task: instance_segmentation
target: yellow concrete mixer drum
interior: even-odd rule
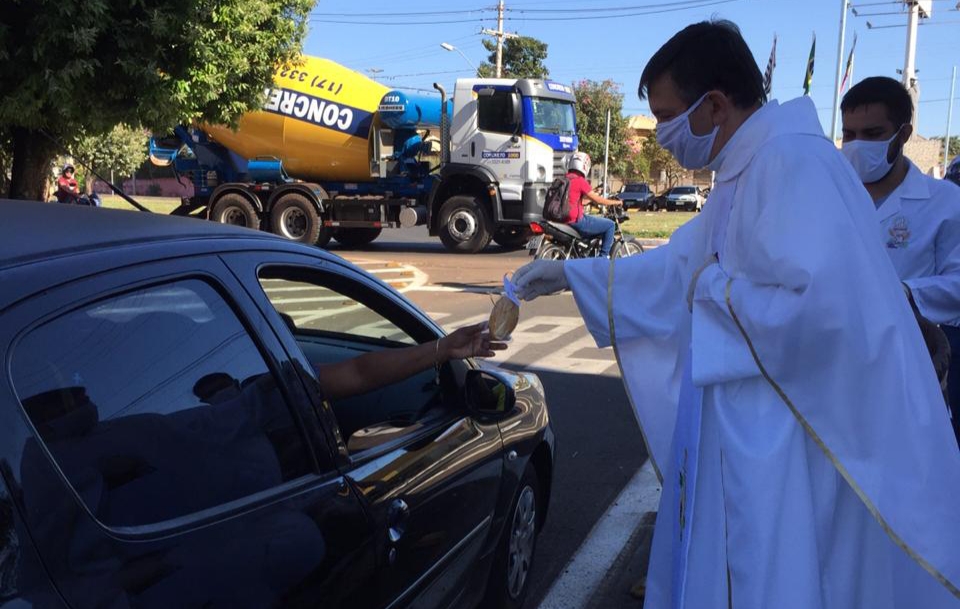
[[[358,73],[326,59],[305,56],[299,65],[282,67],[276,72],[273,87],[268,89],[264,110],[243,115],[236,131],[226,127],[203,125],[203,130],[211,137],[244,158],[271,156],[280,158],[288,173],[303,179],[322,181],[371,181],[368,147],[370,129],[377,107],[388,88]]]

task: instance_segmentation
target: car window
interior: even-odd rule
[[[435,339],[435,333],[400,310],[388,297],[360,284],[356,279],[333,273],[316,272],[309,269],[271,265],[259,269],[258,277],[264,292],[292,333],[305,358],[323,374],[322,366],[339,362],[381,349],[401,348]],[[431,369],[384,388],[348,398],[331,401],[332,411],[349,452],[354,453],[373,448],[419,430],[446,414],[459,403],[455,397],[461,361],[444,366],[438,386],[436,372]]]
[[[416,340],[371,308],[344,294],[317,282],[310,282],[296,276],[278,277],[261,276],[260,283],[271,303],[281,315],[299,329],[330,333],[339,333],[408,344],[417,344]]]
[[[478,96],[478,128],[483,131],[499,133],[513,133],[517,126],[509,121],[511,110],[512,98],[510,92],[497,90],[491,96]]]
[[[110,297],[68,312],[29,331],[18,343],[11,360],[13,383],[24,409],[50,453],[90,512],[108,526],[126,527],[150,524],[178,518],[258,493],[312,472],[314,468],[305,440],[264,357],[228,303],[211,285],[200,279],[186,279]]]

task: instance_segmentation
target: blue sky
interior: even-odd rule
[[[716,16],[737,22],[762,71],[766,66],[774,34],[778,36],[777,65],[773,81],[773,97],[784,101],[801,95],[804,72],[813,33],[817,35],[816,67],[811,92],[826,131],[830,129],[836,66],[841,0],[539,0],[506,0],[507,16],[505,30],[537,38],[549,44],[547,64],[551,78],[569,83],[585,78],[596,80],[610,79],[622,85],[625,114],[650,113],[646,104],[637,98],[636,88],[644,63],[671,35],[689,23]],[[304,50],[308,54],[328,58],[358,71],[371,74],[389,86],[429,89],[436,80],[449,88],[456,78],[473,75],[464,56],[440,48],[442,41],[455,45],[474,65],[486,60],[487,53],[481,44],[481,27],[496,28],[495,0],[424,0],[402,3],[383,0],[317,0]],[[960,11],[956,10],[958,0],[933,0],[933,15],[918,31],[917,64],[921,93],[918,133],[938,137],[945,133],[952,66],[960,64]],[[899,78],[896,71],[904,66],[906,27],[876,27],[906,25],[906,16],[899,14],[859,17],[848,14],[844,63],[855,31],[858,36],[853,82],[868,76],[883,75]],[[903,6],[892,0],[861,0],[852,3],[859,13],[896,13]],[[960,134],[960,100],[955,100],[952,134]],[[598,9],[635,7],[614,12]],[[417,23],[394,27],[385,23]]]

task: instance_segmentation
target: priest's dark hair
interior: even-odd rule
[[[878,76],[865,78],[850,89],[844,96],[840,106],[842,114],[870,104],[882,104],[886,108],[888,118],[896,128],[912,122],[914,106],[910,94],[901,82],[889,77]]]
[[[745,109],[767,102],[762,75],[738,27],[727,19],[701,22],[688,26],[676,34],[655,53],[642,72],[638,92],[640,99],[645,99],[650,84],[665,74],[669,75],[678,88],[683,99],[690,105],[709,90],[718,90],[730,97],[736,106]]]

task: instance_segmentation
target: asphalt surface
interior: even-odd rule
[[[582,324],[573,298],[568,294],[538,299],[522,306],[520,323],[507,352],[497,357],[503,367],[537,372],[544,385],[557,440],[557,462],[547,523],[539,539],[527,607],[536,607],[601,516],[646,459],[645,450],[618,373],[611,349],[598,350]],[[447,329],[485,319],[493,305],[491,293],[500,287],[503,275],[532,260],[526,251],[509,251],[492,244],[481,254],[461,255],[448,253],[436,238],[429,237],[423,228],[386,231],[373,244],[360,250],[345,250],[332,243],[330,250],[385,277],[392,273],[391,283]],[[624,531],[624,545],[634,531]]]

